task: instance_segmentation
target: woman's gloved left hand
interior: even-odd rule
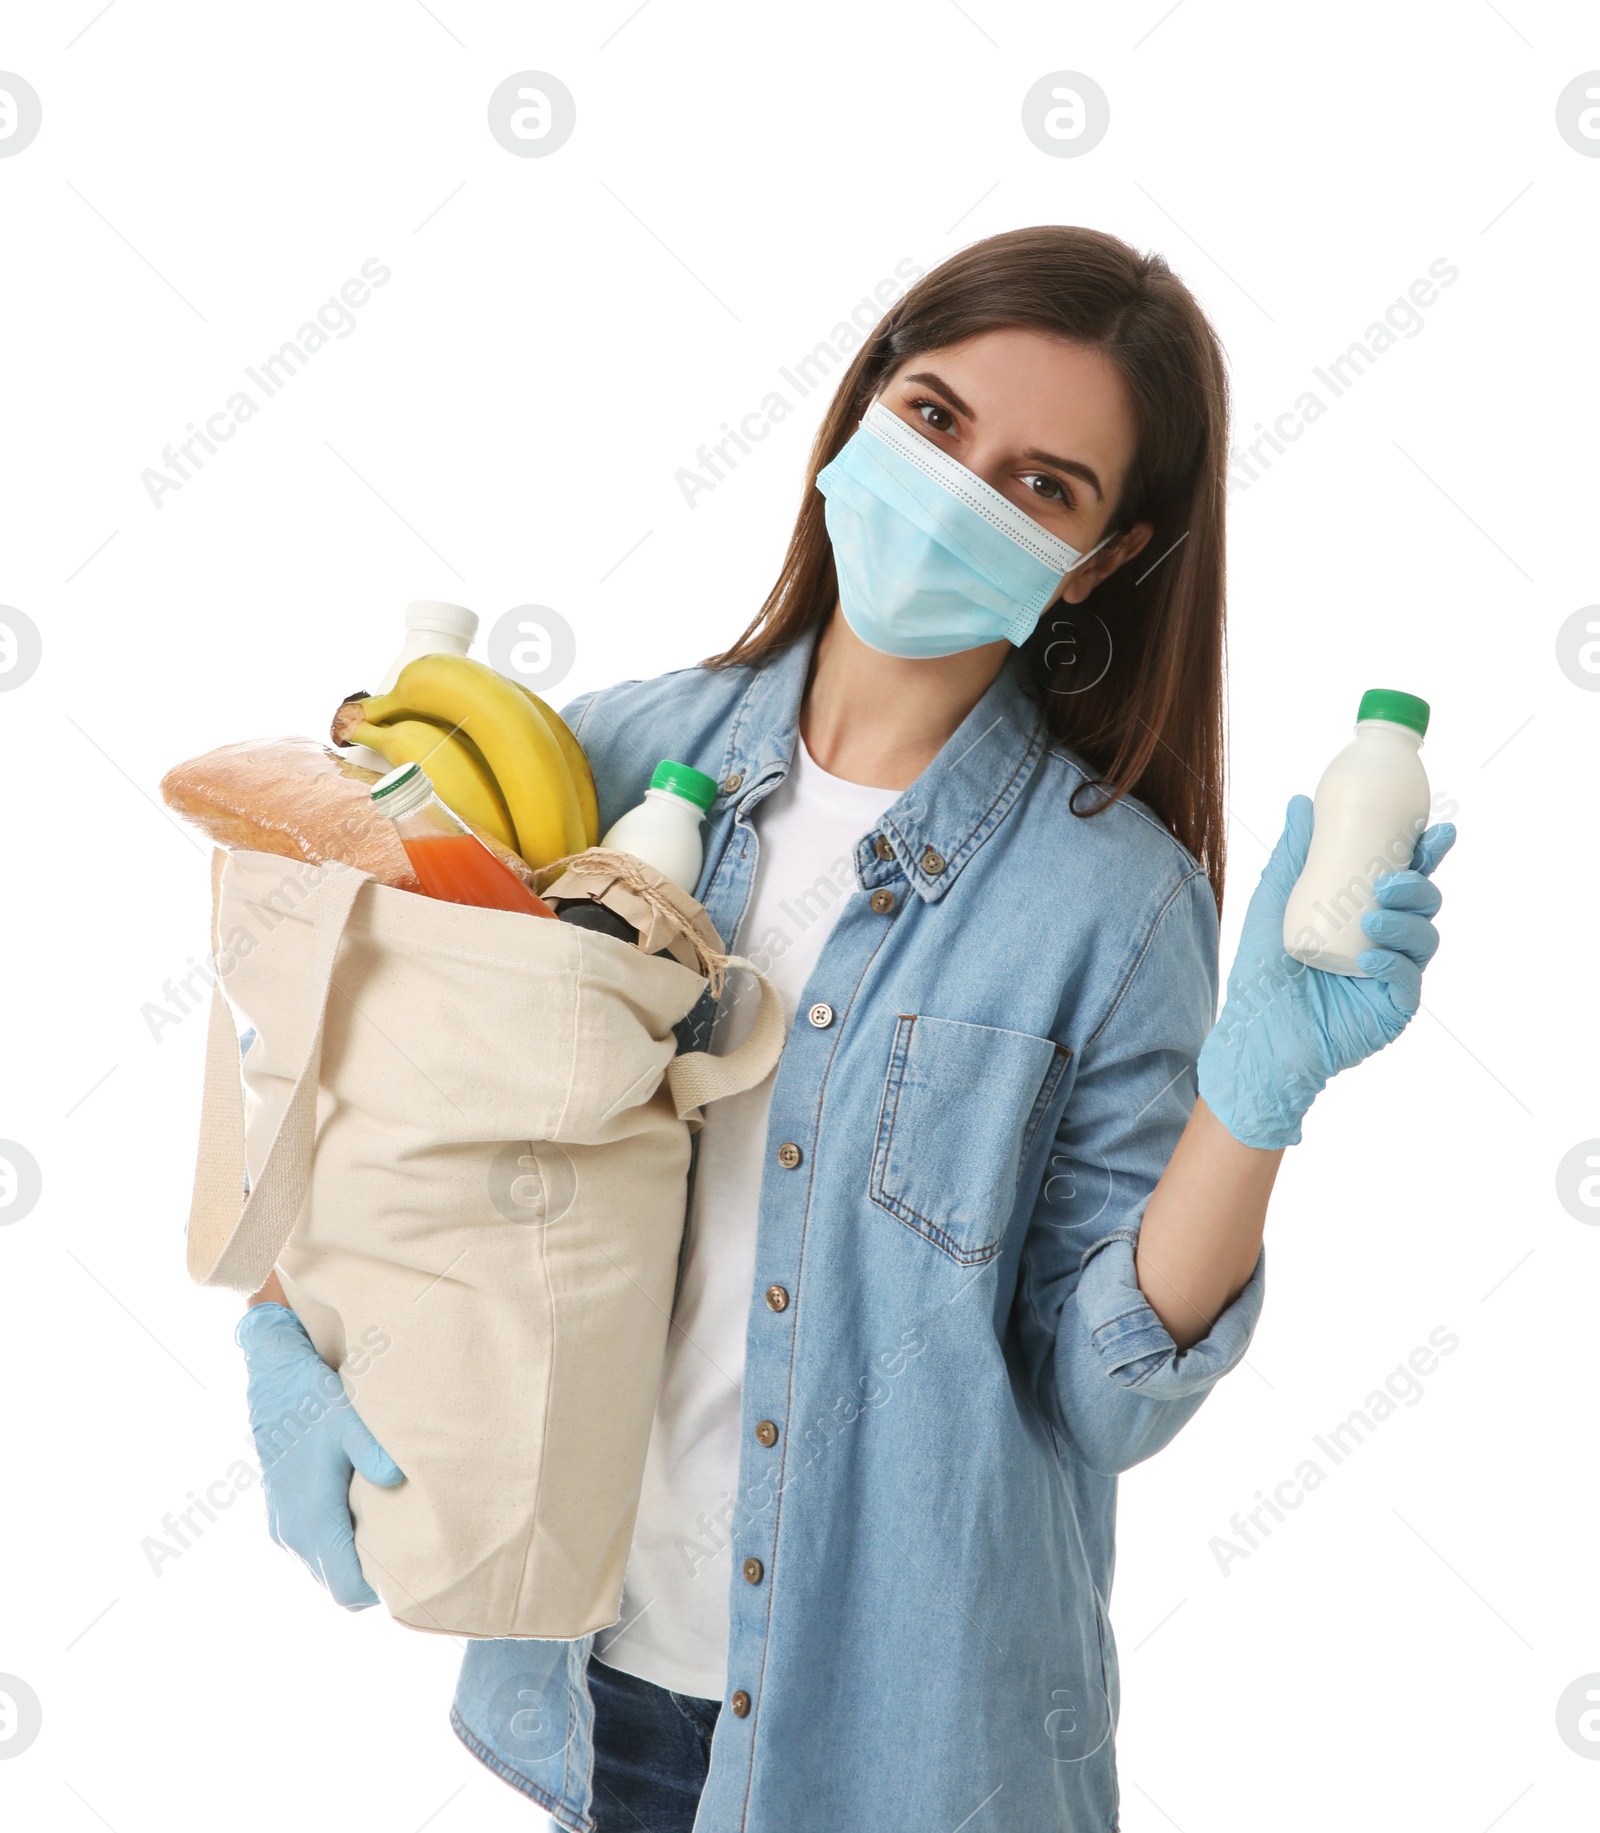
[[[1398,1036],[1420,1004],[1422,971],[1440,944],[1432,919],[1442,900],[1430,877],[1455,841],[1457,831],[1450,822],[1428,827],[1416,844],[1410,869],[1380,875],[1373,886],[1378,908],[1364,915],[1361,927],[1373,944],[1357,958],[1367,980],[1320,971],[1295,960],[1283,947],[1283,919],[1288,897],[1305,863],[1312,830],[1313,803],[1299,794],[1289,801],[1285,826],[1248,907],[1221,1014],[1201,1050],[1198,1068],[1200,1097],[1237,1139],[1249,1146],[1272,1149],[1299,1143],[1302,1116],[1331,1077],[1379,1050]]]

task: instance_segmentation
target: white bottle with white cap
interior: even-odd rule
[[[478,626],[478,615],[470,609],[441,601],[413,601],[405,608],[405,641],[373,693],[386,694],[392,690],[404,665],[421,656],[445,653],[467,656]],[[386,774],[391,767],[387,758],[365,746],[353,745],[343,750],[346,761]]]
[[[1377,946],[1360,927],[1361,916],[1378,907],[1371,888],[1379,875],[1408,868],[1430,811],[1430,787],[1418,752],[1430,718],[1428,702],[1399,690],[1368,689],[1359,705],[1354,739],[1328,764],[1314,797],[1314,826],[1306,863],[1286,903],[1282,943],[1292,957],[1320,970],[1351,977],[1366,977],[1356,962],[1361,951]]]
[[[405,615],[406,638],[392,664],[374,691],[379,695],[391,692],[403,667],[411,661],[425,655],[446,653],[464,656],[468,654],[478,626],[478,615],[469,609],[440,601],[414,601],[407,605]]]

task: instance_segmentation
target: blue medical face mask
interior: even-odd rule
[[[875,650],[908,659],[951,655],[1005,638],[1017,646],[1026,641],[1066,575],[1112,539],[1109,534],[1085,555],[1043,529],[1021,509],[881,404],[872,404],[852,437],[815,480],[826,500],[825,519],[836,562],[842,612],[856,636]]]

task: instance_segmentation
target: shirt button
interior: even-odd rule
[[[869,900],[870,907],[875,914],[885,915],[891,913],[896,905],[895,893],[886,889],[881,888],[873,892]]]
[[[738,1689],[731,1694],[730,1705],[733,1715],[741,1719],[749,1715],[751,1708],[751,1702],[750,1695],[744,1689]]]
[[[921,858],[921,864],[924,872],[932,876],[936,876],[944,870],[946,861],[932,846],[925,848]]]
[[[894,853],[892,845],[886,836],[879,834],[874,841],[876,856],[881,860],[887,861],[894,859]]]
[[[775,1312],[783,1312],[789,1305],[789,1295],[784,1287],[777,1284],[767,1287],[765,1297],[769,1308]]]
[[[778,1148],[777,1159],[780,1165],[786,1169],[791,1169],[796,1167],[800,1164],[802,1157],[801,1149],[794,1142],[785,1142]]]
[[[742,1566],[743,1576],[747,1582],[753,1585],[761,1583],[764,1572],[763,1564],[758,1558],[751,1557],[744,1560]]]
[[[831,1025],[835,1015],[832,1007],[824,1002],[818,1002],[809,1009],[808,1016],[809,1023],[815,1028],[824,1029]]]
[[[734,795],[741,787],[744,779],[743,774],[735,772],[724,778],[720,786],[723,793],[727,795]]]
[[[778,1430],[774,1422],[767,1419],[759,1422],[755,1430],[755,1436],[758,1443],[764,1447],[770,1448],[776,1444],[778,1437]]]

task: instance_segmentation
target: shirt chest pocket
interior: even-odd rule
[[[979,1264],[997,1255],[1015,1199],[1019,1172],[1068,1063],[1069,1052],[1049,1039],[1003,1029],[920,1015],[899,1016],[879,1116],[869,1188],[872,1201],[965,1266]]]

